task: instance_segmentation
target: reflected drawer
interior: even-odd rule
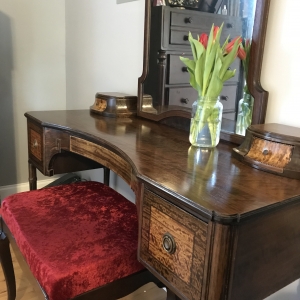
[[[175,105],[184,107],[188,108],[192,108],[192,104],[197,100],[198,94],[196,90],[191,87],[183,87],[179,88],[169,88],[169,105]],[[220,96],[220,100],[223,105],[223,111],[230,110],[235,110],[236,102],[236,98],[237,86],[235,85],[226,85],[221,92]]]
[[[220,95],[220,100],[223,105],[223,111],[230,110],[235,110],[236,104],[237,89],[237,85],[226,85],[225,87],[224,85]]]
[[[141,260],[155,270],[177,289],[185,298],[193,300],[200,299],[204,269],[204,265],[208,225],[205,223],[173,205],[157,195],[146,189],[145,188],[143,202],[142,227],[140,254]]]
[[[237,32],[235,33],[241,32],[242,22],[240,18],[220,15],[216,14],[212,14],[200,12],[184,11],[172,11],[171,14],[171,26],[178,26],[190,28],[197,28],[202,30],[200,33],[204,32],[209,33],[211,29],[212,23],[219,27],[224,21],[223,32],[228,35],[232,32]]]
[[[188,84],[190,81],[190,77],[188,72],[184,64],[180,59],[179,57],[180,55],[170,55],[168,56],[169,60],[169,68],[168,75],[169,73],[168,82],[170,84]],[[236,69],[236,73],[234,77],[230,78],[227,82],[238,82],[239,78],[240,64],[240,60],[236,59],[229,68],[233,70]],[[192,59],[192,56],[186,55],[181,55],[183,56],[187,58]]]
[[[196,90],[191,87],[185,87],[181,88],[169,88],[169,105],[175,105],[184,107],[189,108],[191,108],[195,100],[197,100],[198,94]]]

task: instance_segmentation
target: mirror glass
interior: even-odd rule
[[[190,31],[194,38],[202,33],[209,34],[212,24],[219,26],[223,23],[221,43],[228,37],[232,38],[239,36],[252,41],[249,70],[247,80],[250,92],[254,99],[254,123],[258,122],[263,123],[265,115],[267,94],[260,86],[259,80],[265,31],[269,0],[195,0],[184,3],[187,1],[168,0],[165,5],[157,5],[164,1],[157,1],[145,0],[145,26],[143,75],[139,78],[138,99],[138,115],[157,121],[165,120],[167,118],[178,117],[190,119],[192,103],[197,99],[197,91],[192,88],[189,83],[189,74],[178,56],[192,57],[190,45],[187,36]],[[243,89],[246,81],[241,61],[237,58],[230,68],[236,69],[236,76],[225,82],[220,97],[223,107],[222,131],[227,136],[226,140],[232,140],[231,134],[235,136],[238,105],[239,100],[243,97]],[[260,99],[263,94],[257,95],[258,87],[263,93],[264,101]],[[256,114],[260,114],[258,120]],[[186,7],[188,5],[193,7]]]

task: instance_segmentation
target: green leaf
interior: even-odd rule
[[[188,59],[190,58],[180,57],[182,56],[179,57],[182,62],[189,68],[187,69],[190,69],[194,71],[195,69],[195,61],[193,60]]]
[[[208,89],[206,95],[212,97],[218,97],[223,87],[223,83],[219,76],[219,73],[222,66],[222,62],[221,61],[217,56],[215,66],[213,72]]]
[[[235,42],[233,47],[231,51],[228,55],[226,55],[223,61],[223,63],[222,67],[220,71],[220,78],[223,79],[223,77],[226,72],[233,61],[235,60],[237,52],[240,43],[238,38]]]
[[[231,78],[235,76],[236,70],[227,70],[224,75],[222,79],[223,83],[224,82]]]
[[[204,46],[197,40],[192,38],[192,36],[190,33],[189,38],[190,44],[193,45],[192,49],[194,49],[195,53],[195,57],[193,52],[194,61],[195,60],[196,60],[200,58],[205,50]]]

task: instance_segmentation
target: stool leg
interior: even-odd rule
[[[106,167],[103,167],[104,175],[104,184],[108,186],[109,186],[110,173],[110,169]]]
[[[7,237],[3,231],[2,230],[0,237],[0,258],[1,264],[6,282],[7,290],[8,297],[6,298],[9,300],[15,300],[16,298],[16,287],[15,276],[13,267],[11,254],[9,246],[9,241]]]

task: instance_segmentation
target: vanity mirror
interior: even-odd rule
[[[260,83],[260,78],[267,22],[270,0],[223,0],[227,5],[227,15],[218,14],[167,6],[152,7],[152,0],[145,0],[144,49],[142,74],[138,81],[138,115],[155,121],[163,122],[175,127],[188,130],[191,113],[191,105],[197,98],[197,94],[189,84],[189,75],[178,57],[184,53],[186,57],[190,54],[190,45],[187,39],[188,32],[191,31],[194,36],[209,31],[213,23],[217,26],[224,22],[224,39],[229,35],[233,37],[240,35],[251,40],[250,61],[247,82],[249,90],[254,99],[254,103],[252,119],[252,124],[261,124],[265,122],[268,94],[262,87]],[[235,133],[238,101],[242,98],[244,82],[240,61],[236,60],[232,68],[237,69],[236,76],[226,84],[220,96],[224,106],[222,124],[221,139],[237,143],[241,143],[244,137]]]

